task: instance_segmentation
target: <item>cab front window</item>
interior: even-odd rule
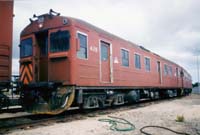
[[[70,36],[69,31],[60,31],[59,29],[59,31],[51,33],[50,36],[50,52],[54,53],[55,52],[61,52],[69,50],[70,44]]]
[[[32,56],[33,51],[32,48],[33,50],[32,43],[32,38],[29,38],[22,40],[20,44],[20,56],[21,58],[26,57]]]

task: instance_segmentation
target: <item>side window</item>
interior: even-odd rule
[[[150,71],[150,59],[146,57],[145,58],[145,69],[146,71]]]
[[[171,66],[169,66],[169,75],[172,76],[173,76],[173,70]]]
[[[78,33],[78,37],[80,45],[80,49],[77,53],[77,56],[78,58],[87,59],[88,55],[87,57],[87,36],[86,36],[82,34]]]
[[[50,52],[61,52],[69,50],[70,45],[69,41],[70,37],[69,31],[60,31],[59,29],[59,31],[51,33],[50,36]]]
[[[101,60],[104,61],[108,60],[108,53],[109,55],[108,48],[108,44],[102,41],[101,42]]]
[[[184,72],[181,68],[180,75],[180,77],[184,77]]]
[[[122,65],[123,66],[128,67],[129,65],[129,52],[123,49],[121,49]]]
[[[24,57],[32,56],[33,51],[32,42],[32,38],[29,38],[22,40],[20,44],[20,56],[21,58]]]
[[[140,69],[141,69],[141,65],[140,56],[141,55],[135,54],[135,68]]]
[[[169,74],[168,71],[168,67],[165,63],[164,66],[164,75],[168,75]]]

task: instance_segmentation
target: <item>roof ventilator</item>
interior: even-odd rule
[[[51,9],[50,8],[49,15],[53,15],[60,16],[60,13],[53,11],[53,9]]]

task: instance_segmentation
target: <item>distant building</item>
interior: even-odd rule
[[[197,87],[193,87],[192,92],[194,94],[200,94],[200,88],[198,88],[198,85]],[[199,87],[200,87],[200,86],[199,85]]]

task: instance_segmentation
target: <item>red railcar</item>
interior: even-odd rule
[[[10,1],[0,1],[0,109],[4,108],[2,107],[7,107],[11,105],[15,105],[17,104],[13,99],[13,95],[12,98],[9,97],[8,93],[12,93],[13,94],[13,91],[7,92],[12,89],[14,85],[12,85],[11,80],[12,61],[12,37],[13,31],[12,33],[13,25],[13,0],[8,0]]]
[[[0,82],[5,82],[10,81],[11,77],[11,72],[12,48],[12,37],[13,19],[13,1],[11,0],[9,1],[0,1]]]
[[[75,18],[61,16],[57,13],[51,10],[48,14],[38,16],[34,15],[34,19],[30,19],[31,23],[21,32],[20,55],[20,69],[21,81],[25,84],[23,88],[23,95],[24,107],[29,111],[36,113],[43,113],[56,114],[68,109],[71,106],[79,105],[84,108],[92,108],[103,107],[109,105],[120,105],[120,104],[136,102],[143,98],[150,98],[152,99],[166,97],[171,97],[179,95],[187,94],[191,88],[191,76],[180,66],[144,48],[105,31],[86,22]]]

